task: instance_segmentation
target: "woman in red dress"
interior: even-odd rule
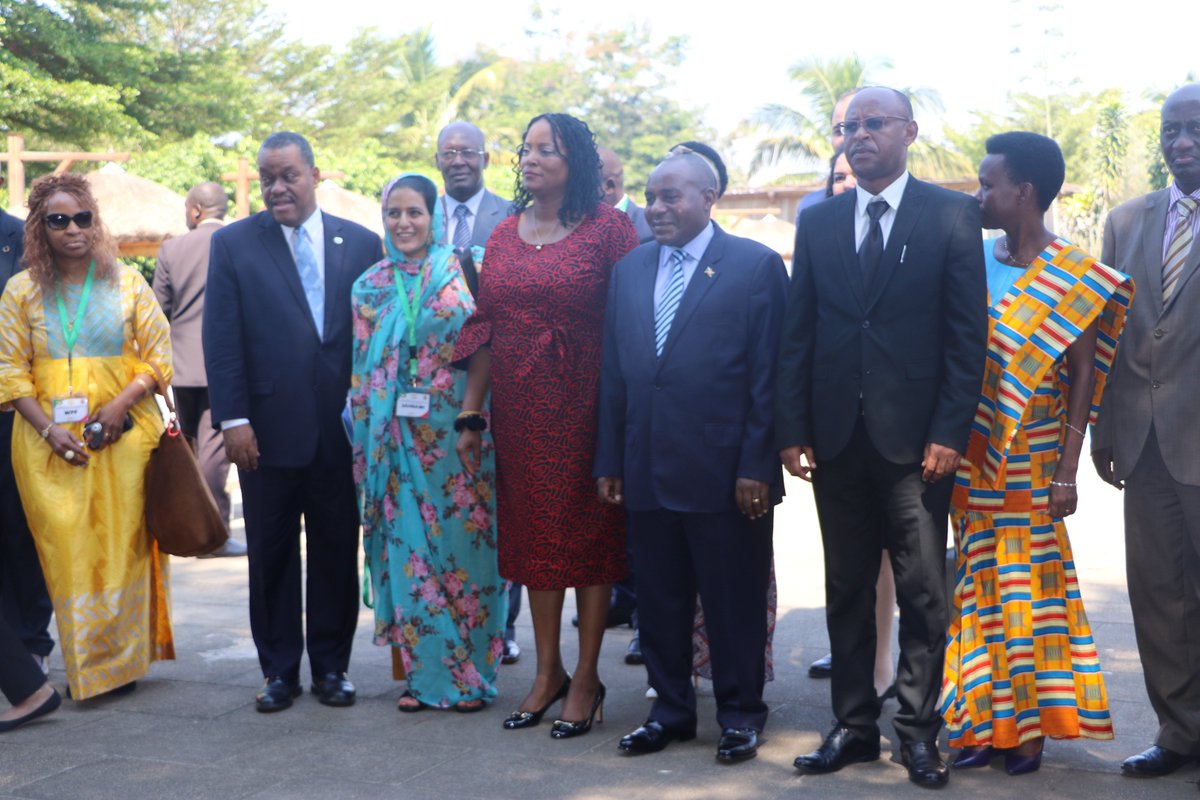
[[[629,217],[600,201],[600,161],[592,134],[586,124],[566,114],[543,114],[530,121],[520,147],[513,215],[496,227],[486,247],[476,312],[461,329],[453,360],[469,364],[457,450],[469,472],[478,465],[482,404],[491,385],[491,423],[496,455],[498,555],[501,576],[527,586],[535,637],[537,672],[532,689],[503,726],[509,730],[536,726],[548,709],[562,698],[562,710],[550,733],[556,739],[587,733],[606,695],[597,666],[610,598],[610,585],[627,573],[624,520],[621,508],[598,501],[593,478],[602,328],[610,272],[615,263],[639,243]],[[575,587],[579,619],[579,656],[573,679],[563,665],[559,640],[565,588]]]

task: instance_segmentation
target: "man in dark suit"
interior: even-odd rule
[[[973,198],[918,181],[907,172],[907,150],[918,130],[908,98],[889,88],[869,88],[855,94],[842,125],[849,160],[859,182],[856,189],[809,208],[800,217],[776,394],[776,436],[784,465],[795,475],[812,480],[824,545],[828,626],[833,660],[832,697],[837,724],[816,752],[796,758],[796,767],[809,772],[833,772],[849,763],[878,759],[880,700],[873,685],[875,585],[884,546],[892,556],[900,611],[900,658],[896,686],[900,709],[894,720],[910,779],[922,785],[943,785],[949,776],[935,744],[941,721],[936,705],[941,685],[947,618],[944,583],[946,522],[951,485],[978,401],[986,349],[986,297],[978,204]]]
[[[462,121],[449,123],[439,134],[436,164],[443,177],[444,193],[440,199],[445,222],[445,242],[454,246],[472,293],[477,293],[478,282],[477,273],[479,266],[470,247],[485,247],[493,229],[510,214],[510,201],[496,195],[484,187],[483,171],[490,161],[483,132],[474,124]],[[502,663],[511,664],[519,662],[521,650],[515,638],[515,622],[521,610],[522,585],[514,582],[510,585],[508,614]]]
[[[690,679],[695,598],[700,595],[710,639],[717,718],[723,730],[716,757],[728,763],[754,757],[769,710],[763,701],[768,583],[772,554],[773,506],[782,499],[782,473],[773,442],[772,414],[775,360],[785,306],[786,272],[779,256],[760,244],[724,233],[709,220],[718,189],[712,170],[695,154],[672,155],[653,172],[647,186],[647,215],[657,240],[637,248],[614,266],[606,310],[596,474],[600,499],[625,506],[635,562],[641,642],[651,686],[658,692],[646,722],[619,742],[626,754],[655,753],[672,741],[696,736],[696,698]]]
[[[259,712],[286,709],[301,692],[298,669],[306,645],[301,602],[300,524],[303,516],[307,547],[307,648],[315,693],[325,705],[352,705],[356,691],[346,676],[357,618],[358,517],[350,449],[340,417],[350,382],[352,337],[349,294],[354,280],[382,255],[380,238],[357,224],[320,212],[314,192],[320,177],[308,142],[298,134],[280,131],[265,139],[257,158],[265,210],[224,227],[213,235],[203,325],[203,343],[214,425],[221,427],[228,456],[238,468],[243,498],[248,548],[251,628],[266,681],[256,700]]]
[[[171,326],[172,356],[174,375],[172,386],[181,430],[195,441],[200,468],[228,529],[232,504],[226,486],[229,468],[222,434],[212,426],[201,336],[205,290],[212,236],[222,226],[228,203],[224,189],[218,183],[206,182],[192,187],[185,200],[185,221],[190,233],[165,241],[160,248],[153,277],[153,289]],[[246,556],[246,545],[230,537],[220,549],[204,558]]]
[[[644,243],[654,240],[654,235],[646,219],[645,210],[636,204],[625,191],[623,163],[617,153],[610,148],[601,146],[597,148],[601,161],[601,171],[603,198],[604,202],[627,214],[634,224],[640,241]]]
[[[490,162],[482,131],[476,125],[458,120],[444,127],[438,136],[436,164],[443,177],[444,193],[441,199],[445,221],[447,243],[460,250],[470,246],[486,247],[487,241],[497,224],[509,215],[510,202],[485,189],[482,172]]]
[[[1169,95],[1161,110],[1160,143],[1164,160],[1174,179],[1172,186],[1125,203],[1112,211],[1105,226],[1102,261],[1132,276],[1138,288],[1113,365],[1108,387],[1092,436],[1092,458],[1102,479],[1125,490],[1124,501],[1128,587],[1135,631],[1148,695],[1160,726],[1153,746],[1121,764],[1124,775],[1163,776],[1200,757],[1200,669],[1195,656],[1200,644],[1194,621],[1200,618],[1200,429],[1194,418],[1200,386],[1200,238],[1200,84],[1190,84]]]
[[[0,602],[3,616],[45,673],[48,669],[48,657],[55,645],[48,629],[53,609],[45,584],[37,552],[28,527],[12,469],[11,442],[15,411],[0,412]],[[23,222],[0,209],[0,292],[11,277],[23,268]]]

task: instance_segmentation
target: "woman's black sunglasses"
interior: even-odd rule
[[[91,227],[93,220],[93,212],[89,211],[82,211],[72,216],[66,214],[58,213],[50,214],[45,217],[46,226],[53,230],[64,230],[69,227],[70,222],[74,222],[77,227],[81,229],[86,229]]]

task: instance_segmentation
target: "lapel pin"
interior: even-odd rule
[[[333,238],[333,242],[335,245],[339,245],[343,243],[343,238],[340,236],[336,236]]]
[[[11,246],[9,245],[4,245],[2,249],[2,253],[7,253],[11,251]]]
[[[704,270],[704,274],[711,279],[715,273],[713,269],[709,266]]]

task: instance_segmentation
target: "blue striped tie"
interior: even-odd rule
[[[681,300],[684,288],[683,264],[688,255],[681,249],[675,249],[671,255],[671,273],[666,287],[658,305],[655,316],[656,354],[661,356],[675,315]]]

